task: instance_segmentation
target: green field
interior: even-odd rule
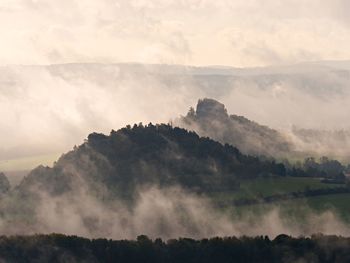
[[[309,198],[307,200],[307,204],[312,208],[317,211],[321,211],[330,210],[328,209],[335,211],[336,213],[350,221],[350,194],[336,194],[338,195],[333,195],[321,196]]]
[[[303,198],[293,199],[286,201],[282,201],[271,203],[258,204],[236,207],[233,206],[233,201],[241,199],[256,199],[277,194],[284,194],[292,192],[303,191],[307,189],[320,189],[338,187],[344,187],[344,184],[329,184],[321,183],[320,178],[283,177],[277,178],[262,178],[251,180],[242,181],[238,191],[224,192],[219,192],[211,193],[210,196],[214,203],[218,204],[222,207],[230,212],[233,216],[238,217],[244,214],[259,215],[263,215],[267,212],[277,208],[282,214],[286,215],[290,218],[294,218],[300,220],[307,217],[311,213],[321,213],[327,211],[331,211],[348,222],[350,222],[350,194],[334,194]]]
[[[276,177],[272,178],[260,178],[252,180],[247,180],[241,181],[240,185],[240,189],[236,191],[222,192],[215,192],[210,194],[214,201],[227,203],[239,199],[252,199],[269,196],[276,194],[282,194],[299,191],[304,191],[307,189],[318,189],[331,188],[335,187],[344,186],[343,184],[329,184],[321,183],[320,178],[293,177]]]
[[[330,211],[346,222],[350,223],[350,194],[338,194],[334,195],[330,195],[320,196],[282,201],[274,203],[264,204],[260,204],[236,207],[230,206],[225,207],[234,217],[238,217],[249,214],[256,216],[264,215],[268,212],[277,209],[282,215],[286,215],[288,218],[295,219],[300,221],[307,217],[308,215],[313,214],[320,214],[327,211]]]

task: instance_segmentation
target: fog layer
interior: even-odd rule
[[[237,216],[235,210],[231,209],[226,211],[215,207],[207,198],[198,196],[185,191],[178,187],[160,189],[156,187],[151,187],[140,190],[136,201],[131,205],[118,200],[112,200],[104,203],[101,199],[92,196],[83,187],[65,195],[53,197],[44,192],[40,192],[40,196],[35,202],[25,203],[25,200],[17,201],[15,207],[10,207],[15,204],[10,199],[2,200],[1,205],[2,215],[0,223],[0,230],[2,234],[10,234],[59,233],[89,237],[93,238],[98,237],[112,238],[116,239],[133,238],[141,234],[145,234],[151,237],[173,238],[184,237],[200,238],[217,236],[244,235],[268,235],[272,238],[281,233],[285,233],[296,236],[316,233],[333,234],[346,236],[350,234],[347,224],[338,219],[336,215],[329,211],[319,214],[308,213],[302,221],[284,217],[280,212],[279,208],[271,209],[262,215],[248,214]]]
[[[148,122],[158,123],[165,122],[187,112],[189,107],[195,105],[199,98],[210,97],[218,100],[225,104],[230,113],[244,116],[263,125],[268,125],[275,129],[290,130],[293,125],[302,128],[327,129],[349,129],[348,118],[350,99],[349,92],[350,74],[343,64],[331,63],[327,65],[309,64],[288,67],[252,69],[216,68],[197,68],[178,66],[122,64],[116,65],[90,64],[74,64],[50,66],[8,66],[0,68],[0,109],[2,120],[0,146],[0,157],[1,161],[23,157],[64,152],[70,149],[72,145],[81,143],[89,132],[96,131],[106,132],[113,128],[117,129],[129,123]]]

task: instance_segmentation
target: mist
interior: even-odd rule
[[[0,198],[0,232],[5,235],[20,235],[58,233],[82,236],[92,238],[133,239],[142,233],[152,238],[160,237],[166,239],[182,237],[203,238],[218,236],[267,235],[273,238],[282,233],[297,236],[317,233],[343,235],[350,235],[347,221],[334,209],[317,211],[307,205],[307,201],[292,214],[284,209],[291,204],[287,202],[255,209],[241,210],[228,200],[226,205],[210,198],[210,192],[203,192],[174,183],[167,185],[162,185],[155,180],[150,179],[153,173],[165,177],[174,175],[162,173],[160,167],[149,165],[140,158],[133,164],[142,163],[142,169],[136,169],[143,179],[139,180],[130,172],[130,182],[135,184],[135,188],[126,189],[127,185],[117,186],[124,179],[118,172],[123,170],[122,163],[117,160],[113,164],[108,157],[93,149],[91,145],[81,146],[80,154],[78,148],[59,159],[53,168],[41,166],[34,170],[20,182],[18,186],[4,192]],[[172,141],[164,153],[175,159],[179,146]],[[112,179],[107,176],[112,171]],[[125,151],[126,156],[130,155],[129,151]],[[138,153],[130,148],[130,152]],[[122,149],[124,144],[119,144]]]
[[[350,211],[348,205],[350,198],[350,39],[349,0],[319,1],[281,0],[180,0],[0,0],[0,258],[0,262],[44,261],[78,262],[80,258],[93,262],[123,259],[133,261],[214,261],[259,259],[271,258],[278,262],[335,262],[350,258]]]
[[[27,200],[14,200],[10,198],[1,201],[2,215],[0,222],[0,230],[2,234],[11,235],[22,235],[44,233],[61,233],[71,235],[77,235],[92,238],[132,239],[141,234],[145,234],[152,238],[160,237],[166,239],[182,237],[201,238],[220,236],[267,235],[273,238],[282,233],[294,236],[306,236],[316,233],[331,234],[349,236],[350,232],[347,224],[341,220],[331,211],[319,213],[309,211],[305,216],[304,220],[299,221],[292,216],[285,216],[277,206],[271,208],[260,215],[250,212],[238,215],[234,208],[227,210],[219,208],[206,197],[193,194],[179,187],[161,188],[149,186],[138,191],[136,200],[132,205],[119,200],[102,201],[99,197],[95,197],[83,187],[61,196],[51,196],[44,191],[40,192],[35,202],[30,202],[34,209],[28,209]]]
[[[330,130],[349,129],[348,120],[348,112],[350,101],[348,86],[350,82],[350,74],[344,64],[333,62],[326,65],[312,63],[287,67],[244,69],[209,67],[200,68],[181,66],[126,64],[71,64],[47,66],[4,66],[0,68],[0,111],[2,116],[0,157],[2,161],[26,157],[62,153],[81,143],[91,131],[106,132],[112,128],[117,129],[127,124],[168,122],[181,114],[185,114],[190,106],[194,106],[199,98],[208,97],[216,99],[225,104],[230,113],[244,116],[252,120],[275,129],[290,132],[294,126],[302,128]]]

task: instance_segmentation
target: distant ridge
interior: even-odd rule
[[[192,107],[187,115],[176,120],[176,124],[187,129],[195,131],[202,136],[207,136],[222,143],[228,143],[236,147],[246,154],[257,155],[255,156],[263,155],[271,157],[280,157],[285,155],[293,150],[293,146],[282,134],[275,130],[252,121],[242,116],[234,115],[229,115],[224,105],[221,103],[213,99],[206,98],[198,101],[195,111]]]

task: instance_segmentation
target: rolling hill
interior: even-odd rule
[[[242,154],[238,149],[227,144],[223,145],[209,138],[200,137],[195,133],[165,124],[155,125],[150,124],[145,126],[141,125],[128,126],[117,131],[112,131],[109,136],[92,132],[85,143],[64,155],[58,160],[52,168],[41,166],[33,170],[23,180],[18,187],[21,192],[34,187],[45,190],[53,194],[60,194],[72,188],[74,184],[84,184],[93,189],[103,188],[115,195],[130,195],[137,187],[154,184],[164,186],[179,185],[186,188],[201,192],[231,190],[238,189],[240,180],[268,176],[285,176],[285,169],[283,164],[279,164],[269,160],[260,160],[259,158]]]

